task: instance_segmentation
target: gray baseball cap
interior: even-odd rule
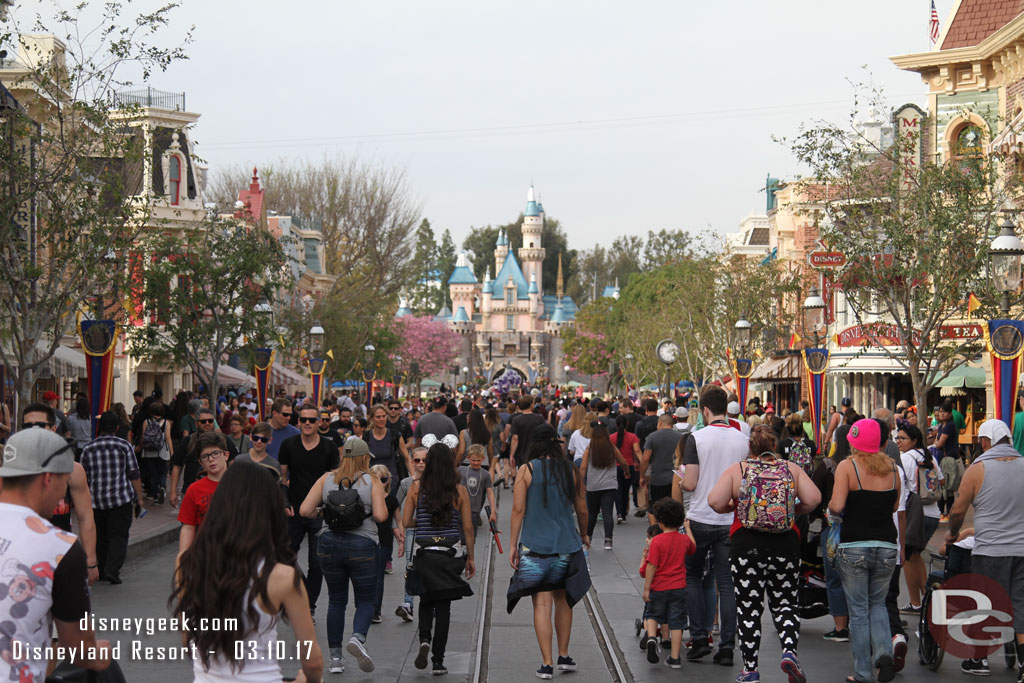
[[[357,437],[351,437],[344,443],[344,457],[359,457],[367,455],[370,453],[368,446],[365,441]]]
[[[9,438],[3,450],[3,457],[0,466],[0,478],[9,478],[34,475],[47,472],[52,473],[72,473],[74,465],[73,445],[54,432],[40,427],[32,427],[17,432]]]

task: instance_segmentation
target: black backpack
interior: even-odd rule
[[[142,444],[144,451],[162,451],[166,444],[164,433],[165,422],[152,419],[148,419],[143,433]]]
[[[339,483],[340,488],[329,493],[323,509],[324,519],[330,531],[337,533],[353,531],[359,528],[367,516],[358,492],[352,486],[351,480],[344,479]]]

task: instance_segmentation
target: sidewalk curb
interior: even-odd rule
[[[126,561],[143,555],[153,550],[174,542],[178,539],[179,535],[180,524],[174,522],[174,525],[163,529],[159,529],[141,537],[129,540],[126,556]]]

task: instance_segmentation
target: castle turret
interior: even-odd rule
[[[448,285],[454,313],[452,322],[472,324],[472,318],[474,314],[474,302],[478,289],[477,281],[470,268],[468,260],[465,252],[460,252],[457,258],[456,266],[448,280]]]
[[[542,245],[542,236],[544,220],[542,207],[536,200],[532,184],[528,192],[527,203],[522,226],[523,244],[519,251],[519,258],[525,276],[529,279],[536,277],[538,289],[542,291],[542,266],[546,251]]]
[[[495,273],[501,272],[505,259],[509,251],[509,241],[503,229],[499,229],[499,234],[497,239],[494,253],[495,259]]]

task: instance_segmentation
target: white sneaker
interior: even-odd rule
[[[372,672],[374,669],[374,664],[366,649],[364,644],[357,638],[354,635],[349,641],[346,647],[347,652],[356,658],[359,668],[364,672]]]
[[[344,673],[345,667],[342,658],[332,656],[330,660],[329,672],[333,674],[339,674]]]

